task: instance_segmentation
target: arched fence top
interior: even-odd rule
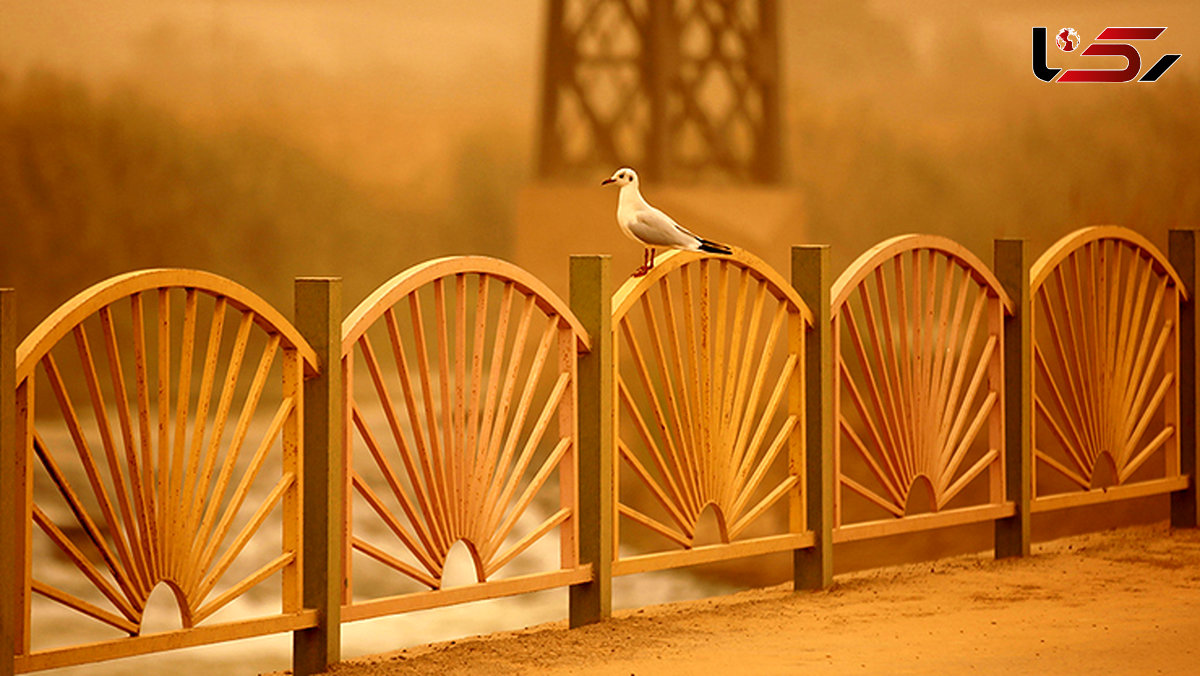
[[[16,382],[20,383],[31,376],[39,361],[63,338],[84,320],[115,301],[149,290],[169,288],[191,289],[215,297],[224,297],[230,306],[240,311],[253,313],[254,322],[268,333],[279,334],[283,345],[297,350],[304,363],[307,376],[319,373],[318,358],[314,350],[285,316],[254,292],[227,278],[212,273],[189,269],[160,268],[135,271],[115,276],[91,286],[64,303],[32,330],[17,348]]]
[[[354,308],[342,323],[342,355],[349,354],[356,342],[387,310],[406,296],[434,280],[461,274],[481,274],[511,283],[522,293],[533,297],[536,306],[548,315],[556,315],[569,325],[576,336],[580,353],[590,351],[590,337],[564,301],[544,283],[525,270],[509,262],[485,256],[452,256],[432,260],[409,268],[393,277],[381,285]]]
[[[867,250],[848,266],[833,284],[831,290],[831,305],[835,315],[852,293],[867,276],[884,263],[908,251],[929,250],[940,252],[951,258],[980,285],[986,287],[989,293],[998,297],[1007,314],[1012,314],[1015,306],[989,267],[967,248],[945,237],[925,234],[906,234],[884,240]]]
[[[801,315],[806,325],[812,325],[814,315],[790,284],[776,271],[763,260],[744,250],[734,247],[732,255],[716,257],[705,253],[675,250],[658,257],[656,264],[645,276],[628,278],[614,293],[612,303],[612,315],[615,322],[625,316],[644,294],[670,273],[696,261],[707,259],[716,262],[728,262],[747,272],[754,278],[764,283],[773,297],[794,307]]]
[[[1140,251],[1144,256],[1149,258],[1155,272],[1169,277],[1186,301],[1189,291],[1168,259],[1154,244],[1141,234],[1125,227],[1108,225],[1087,227],[1075,231],[1063,237],[1050,246],[1030,267],[1030,285],[1031,293],[1036,293],[1056,267],[1069,256],[1090,243],[1102,240],[1114,240],[1125,243]]]

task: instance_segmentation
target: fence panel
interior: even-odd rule
[[[620,525],[629,523],[658,541],[642,547],[653,553],[617,554],[613,573],[620,575],[812,546],[813,536],[805,524],[803,402],[805,328],[813,323],[810,310],[780,275],[754,256],[739,250],[731,257],[714,258],[691,252],[670,252],[645,277],[628,279],[614,295],[613,306],[617,472],[614,528],[616,544],[630,544]],[[712,507],[721,544],[697,546],[696,535],[702,512]],[[763,519],[778,504],[787,505],[781,519]],[[663,551],[664,541],[674,547]]]
[[[906,235],[884,241],[863,254],[836,280],[831,291],[835,380],[833,405],[836,418],[834,522],[834,541],[845,541],[1012,516],[1014,505],[1004,499],[1003,371],[1003,313],[1012,311],[1011,303],[991,271],[968,250],[942,236]]]
[[[1051,246],[1031,267],[1031,296],[1033,305],[1034,385],[1033,415],[1035,447],[1033,511],[1043,511],[1187,489],[1189,479],[1179,471],[1179,305],[1186,299],[1187,289],[1165,256],[1144,237],[1126,228],[1098,226],[1077,230]]]
[[[453,257],[416,266],[388,281],[360,304],[343,323],[342,352],[346,418],[346,592],[342,617],[347,621],[579,583],[591,579],[591,567],[577,563],[576,355],[588,349],[588,335],[559,298],[534,277],[509,263],[485,257]],[[443,589],[444,573],[452,547],[461,540],[469,552],[478,584]],[[526,550],[549,543],[557,532],[560,565],[555,570],[530,572],[530,563],[515,565]],[[355,579],[368,577],[373,586],[397,591],[383,596],[367,589],[356,594]],[[524,573],[505,578],[496,574],[503,569]]]
[[[33,331],[17,348],[16,382],[18,454],[25,459],[20,490],[5,499],[23,512],[22,566],[15,572],[23,619],[17,635],[17,671],[28,671],[303,628],[315,624],[315,614],[300,607],[300,517],[302,380],[316,369],[315,353],[285,318],[250,291],[222,277],[191,270],[146,270],[115,277],[94,286],[64,304]],[[161,583],[171,590],[178,605],[182,630],[144,634],[142,623],[151,593]],[[100,628],[71,633],[97,639],[85,645],[49,646],[40,638],[39,614],[61,634],[72,618],[91,620]],[[273,577],[281,581],[278,613],[248,618],[269,594],[262,584]]]

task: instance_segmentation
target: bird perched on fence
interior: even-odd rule
[[[684,228],[662,211],[650,205],[640,193],[638,176],[632,168],[624,167],[602,182],[602,185],[614,184],[620,187],[617,212],[617,223],[624,234],[645,247],[643,265],[631,274],[635,277],[643,276],[653,268],[657,248],[677,249],[729,255],[733,252],[729,246],[702,238]]]

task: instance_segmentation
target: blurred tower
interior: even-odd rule
[[[712,182],[768,185],[778,183],[783,172],[779,19],[776,0],[549,0],[539,133],[538,172],[541,178],[594,176],[625,165],[636,167],[643,177],[658,182]]]

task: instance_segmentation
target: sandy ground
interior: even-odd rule
[[[331,671],[339,676],[371,676],[397,674],[795,674],[940,674],[1195,673],[1200,647],[1200,530],[1170,532],[1162,526],[1132,528],[1067,538],[1035,546],[1032,558],[994,562],[989,556],[969,556],[838,576],[829,591],[794,593],[782,586],[711,599],[619,612],[610,622],[570,631],[561,623],[419,647],[350,661]]]

